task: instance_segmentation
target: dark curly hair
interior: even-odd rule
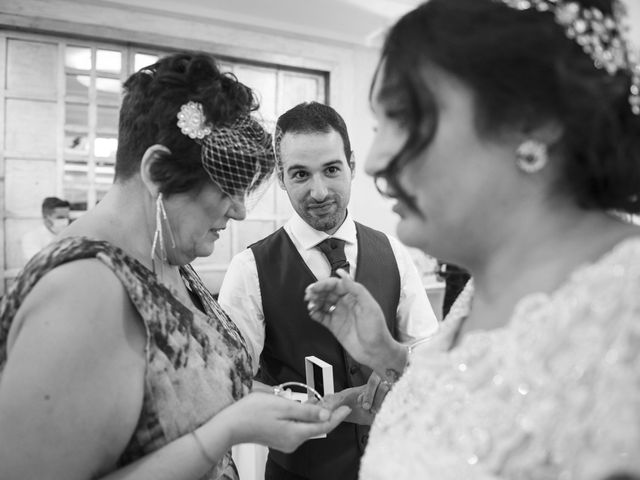
[[[640,117],[632,114],[628,100],[631,79],[628,71],[620,71],[614,75],[595,67],[593,61],[574,40],[569,39],[551,14],[534,10],[518,11],[494,0],[431,0],[401,18],[387,35],[376,76],[383,74],[380,101],[400,105],[409,133],[407,142],[391,163],[386,175],[396,190],[400,187],[393,178],[406,162],[410,161],[432,141],[438,126],[438,106],[421,73],[426,66],[435,65],[459,78],[475,92],[477,131],[486,137],[496,136],[511,125],[540,125],[549,120],[556,121],[564,127],[563,137],[553,147],[564,154],[557,188],[568,191],[581,207],[595,209],[611,209],[634,213],[640,212]],[[614,0],[578,0],[583,7],[596,7],[607,15],[612,13]],[[397,194],[404,197],[401,189]]]
[[[160,185],[160,191],[167,196],[172,194],[196,190],[210,180],[201,163],[201,145],[182,133],[177,126],[177,115],[182,105],[190,101],[199,102],[209,123],[214,126],[230,124],[239,117],[246,116],[258,109],[258,103],[251,89],[238,81],[233,74],[220,71],[213,57],[205,53],[179,53],[162,58],[153,65],[142,69],[128,78],[124,85],[125,93],[120,111],[118,148],[116,156],[115,181],[126,181],[138,172],[143,154],[149,146],[156,144],[164,145],[170,150],[170,154],[162,153],[152,167],[150,177]]]

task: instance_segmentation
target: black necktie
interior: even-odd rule
[[[316,245],[317,248],[322,251],[330,263],[331,269],[331,276],[337,277],[336,270],[342,269],[349,273],[350,266],[346,258],[344,249],[346,241],[334,238],[328,238]]]

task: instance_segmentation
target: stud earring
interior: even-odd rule
[[[541,170],[545,167],[548,161],[548,155],[547,146],[543,143],[536,140],[526,140],[518,148],[516,154],[516,163],[519,169],[528,174],[539,172]]]

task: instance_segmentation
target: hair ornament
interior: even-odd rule
[[[249,116],[241,116],[230,124],[217,125],[212,128],[210,134],[205,137],[201,143],[202,149],[202,163],[205,170],[214,181],[227,193],[233,196],[239,193],[258,193],[258,187],[268,187],[268,180],[274,170],[275,160],[272,142],[272,137],[257,120]],[[256,202],[260,195],[254,195]]]
[[[556,23],[564,28],[566,36],[575,41],[592,60],[596,69],[604,69],[610,75],[614,75],[621,71],[627,71],[631,78],[631,83],[628,100],[633,114],[640,115],[640,66],[627,39],[628,28],[623,21],[626,16],[626,10],[619,0],[614,1],[613,16],[607,15],[595,7],[583,8],[576,2],[560,0],[495,0],[515,10],[529,10],[534,9],[540,12],[549,12],[554,15]]]
[[[177,124],[183,134],[188,136],[193,139],[201,140],[212,132],[211,128],[206,122],[206,120],[201,103],[190,101],[181,106],[179,113],[177,115],[178,120]]]
[[[218,185],[222,191],[232,197],[241,196],[247,209],[252,208],[269,186],[269,181],[274,170],[275,160],[271,136],[257,120],[248,115],[241,115],[231,122],[214,125],[208,123],[201,103],[190,101],[180,107],[177,125],[183,133],[201,146],[201,164],[212,181]]]

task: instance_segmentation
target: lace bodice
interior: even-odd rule
[[[532,294],[520,300],[507,326],[492,331],[468,333],[453,350],[447,351],[447,343],[437,339],[416,350],[411,365],[389,395],[375,421],[360,472],[361,480],[386,479],[417,479],[602,480],[609,474],[622,471],[640,473],[640,239],[632,239],[620,244],[596,263],[576,270],[567,282],[551,295]],[[468,310],[472,292],[468,288],[451,311],[451,318]],[[446,338],[458,322],[446,320],[438,337]]]

